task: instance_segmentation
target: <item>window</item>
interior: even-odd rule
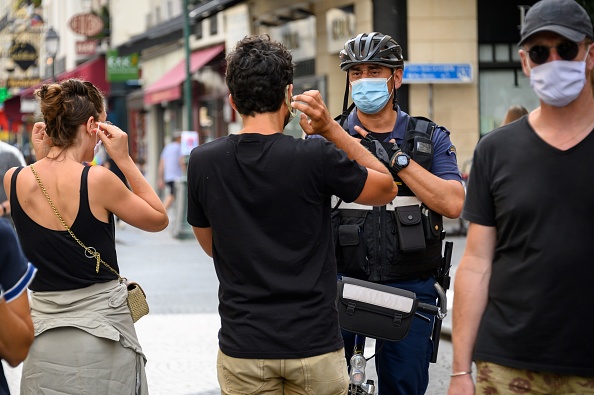
[[[209,17],[210,27],[210,35],[216,35],[218,31],[217,15],[215,12],[215,14]]]
[[[199,21],[195,21],[194,24],[193,32],[196,39],[201,39],[203,36],[203,25],[202,20],[197,20]]]

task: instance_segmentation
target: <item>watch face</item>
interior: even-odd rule
[[[397,158],[397,162],[399,166],[404,166],[408,164],[408,158],[404,155],[399,155]]]

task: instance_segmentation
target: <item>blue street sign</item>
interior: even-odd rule
[[[471,83],[473,79],[472,65],[468,63],[440,63],[436,64],[424,63],[406,63],[405,61],[403,79],[403,83],[423,83],[427,84],[432,83]]]

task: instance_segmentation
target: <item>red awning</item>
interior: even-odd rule
[[[146,105],[150,105],[179,99],[181,96],[181,84],[186,79],[185,64],[185,59],[184,59],[155,82],[145,89],[144,102]],[[224,51],[224,44],[193,52],[190,57],[190,72],[193,73],[208,63],[216,56]]]
[[[60,81],[72,78],[78,78],[93,83],[106,96],[109,94],[110,86],[106,79],[106,71],[105,56],[100,56],[77,66],[71,70],[60,74],[56,76],[56,80]],[[38,84],[21,91],[18,95],[21,97],[33,96],[35,90],[43,84]],[[52,81],[48,79],[42,83],[49,83]]]
[[[22,124],[23,116],[24,114],[20,112],[20,96],[14,96],[4,102],[4,112],[8,119],[10,124],[10,131],[18,131],[18,127]]]

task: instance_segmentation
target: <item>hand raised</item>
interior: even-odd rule
[[[120,160],[125,159],[129,157],[128,144],[128,135],[118,127],[108,122],[100,122],[98,125],[98,137],[102,142],[108,154],[116,163]]]

